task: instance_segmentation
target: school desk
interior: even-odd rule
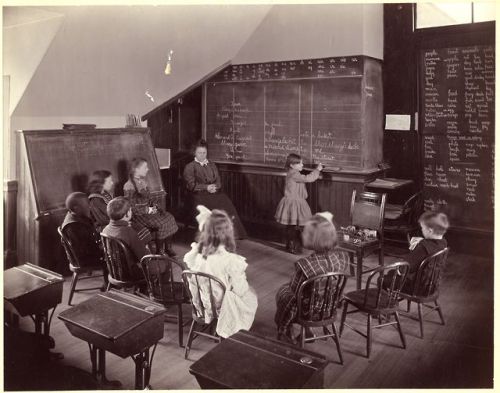
[[[90,299],[60,313],[58,317],[63,321],[72,335],[85,341],[89,344],[93,376],[100,379],[102,384],[108,384],[117,387],[122,385],[117,381],[107,381],[105,373],[105,353],[108,351],[123,358],[131,356],[135,363],[135,389],[143,389],[149,386],[152,356],[149,358],[149,351],[151,347],[156,345],[163,336],[164,328],[164,315],[166,311],[163,306],[132,294],[112,290],[105,293],[96,295]]]
[[[194,375],[202,389],[266,389],[323,388],[324,370],[328,362],[326,358],[322,355],[309,351],[278,341],[266,338],[247,331],[240,331],[223,341],[203,356],[190,367],[190,373]]]
[[[17,315],[24,316],[31,316],[35,325],[35,333],[49,336],[50,330],[50,324],[55,308],[62,300],[63,284],[64,280],[62,276],[51,271],[29,263],[11,268],[4,271],[4,304],[5,310]],[[52,308],[52,312],[49,318],[49,312]]]

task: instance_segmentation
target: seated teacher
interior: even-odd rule
[[[194,214],[196,206],[201,205],[206,206],[209,210],[217,209],[226,211],[229,216],[232,219],[236,234],[236,238],[243,239],[247,237],[246,231],[231,200],[221,189],[221,181],[219,173],[215,164],[207,159],[207,148],[205,140],[201,140],[196,144],[194,152],[195,156],[194,160],[186,165],[183,176],[188,190],[193,194],[193,214]]]

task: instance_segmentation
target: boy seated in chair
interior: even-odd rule
[[[66,207],[68,211],[61,226],[61,230],[71,243],[74,252],[79,262],[82,267],[95,267],[103,270],[104,279],[107,283],[107,269],[105,263],[99,235],[96,231],[90,216],[90,209],[87,195],[81,192],[75,192],[68,195],[65,202]]]
[[[410,264],[409,270],[401,292],[411,293],[421,263],[428,257],[446,248],[447,242],[444,236],[449,227],[449,221],[447,216],[443,213],[430,211],[426,211],[420,217],[418,221],[420,225],[423,237],[411,237],[409,248],[410,252],[401,258]],[[386,276],[384,280],[384,288],[388,288],[391,284],[392,276]]]
[[[130,268],[130,272],[134,279],[144,279],[144,276],[139,264],[142,257],[148,253],[146,247],[139,237],[136,231],[131,227],[132,211],[129,201],[123,197],[116,197],[109,202],[107,206],[107,213],[110,219],[109,223],[102,231],[102,233],[121,240],[130,250],[136,258],[136,262]]]
[[[109,202],[107,206],[107,213],[110,219],[109,224],[103,229],[102,233],[121,240],[130,250],[136,258],[136,262],[130,268],[134,279],[144,279],[144,274],[140,266],[140,262],[142,257],[148,254],[146,247],[139,237],[136,231],[131,227],[132,211],[129,201],[124,197],[116,197]],[[166,271],[166,262],[160,265],[160,273],[164,273]],[[164,274],[163,279],[164,283],[168,282],[168,275]]]

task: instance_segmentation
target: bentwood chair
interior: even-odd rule
[[[199,336],[210,338],[219,343],[223,339],[217,335],[216,330],[220,308],[226,289],[222,281],[212,275],[200,272],[189,270],[185,270],[182,274],[182,278],[191,301],[192,307],[192,322],[185,348],[185,359],[187,359],[194,339]]]
[[[341,336],[345,325],[350,328],[367,339],[367,357],[370,358],[371,348],[371,330],[377,328],[393,325],[396,325],[402,342],[403,348],[407,348],[404,334],[401,327],[398,312],[398,303],[400,299],[400,292],[409,269],[409,264],[406,262],[398,262],[385,266],[380,266],[371,270],[367,280],[365,289],[353,291],[344,295],[344,305],[340,329]],[[367,314],[367,329],[366,334],[360,330],[346,323],[346,315],[359,312]],[[379,324],[372,327],[372,317],[378,318]],[[372,279],[376,279],[376,285],[371,287]],[[349,306],[353,306],[354,310],[348,311]],[[393,315],[396,321],[389,321]],[[381,323],[383,318],[386,323]]]
[[[422,193],[418,192],[407,199],[403,205],[386,204],[384,219],[384,229],[385,239],[392,242],[405,244],[407,236],[417,230],[418,230],[419,226],[417,221],[423,209],[423,202]]]
[[[135,256],[128,246],[119,239],[102,233],[100,234],[104,252],[105,258],[109,273],[108,278],[108,290],[113,287],[119,289],[128,289],[130,288],[135,292],[145,287],[146,283],[146,279],[138,279],[137,274],[133,274],[132,267],[137,261]],[[139,267],[136,268],[140,271]]]
[[[140,264],[146,279],[148,292],[150,300],[163,304],[167,308],[171,306],[177,306],[177,317],[179,346],[183,348],[183,314],[182,305],[191,303],[189,297],[183,283],[174,281],[174,266],[179,272],[179,278],[183,269],[183,265],[174,259],[164,255],[146,255],[141,260]]]
[[[360,229],[364,229],[375,230],[377,234],[376,238],[356,243],[349,241],[344,241],[340,237],[339,247],[344,250],[349,251],[351,255],[351,268],[353,265],[352,254],[356,254],[356,286],[358,290],[361,289],[361,276],[363,273],[363,259],[374,252],[378,251],[379,259],[379,265],[384,265],[384,259],[383,251],[384,243],[384,219],[386,199],[386,194],[381,194],[369,192],[359,192],[353,190],[351,201],[350,214],[350,224]]]
[[[80,292],[101,289],[102,291],[103,287],[80,288],[76,288],[78,280],[87,279],[104,276],[104,274],[96,276],[92,275],[93,271],[98,268],[102,269],[104,263],[103,259],[96,261],[95,265],[86,266],[81,264],[78,258],[71,240],[67,237],[61,227],[57,227],[57,231],[60,236],[62,245],[65,251],[66,257],[68,261],[70,271],[73,272],[68,301],[68,305],[71,305],[72,300],[75,292]],[[84,277],[80,276],[84,274],[88,275]],[[72,223],[67,225],[73,225]]]
[[[433,254],[422,261],[417,272],[414,280],[408,281],[403,287],[400,294],[401,300],[407,300],[407,312],[410,311],[411,302],[416,302],[418,309],[418,319],[420,327],[420,337],[424,338],[423,318],[425,315],[422,315],[422,306],[431,309],[426,315],[432,312],[437,311],[441,320],[442,326],[446,324],[442,313],[441,306],[438,304],[439,290],[440,283],[449,251],[449,247]],[[401,315],[416,319],[408,313],[401,313]],[[434,305],[428,304],[433,302]]]
[[[337,315],[337,309],[342,297],[343,292],[347,279],[347,274],[333,272],[315,276],[310,278],[303,282],[299,288],[297,299],[298,312],[297,315],[297,323],[301,326],[300,341],[300,347],[303,348],[306,342],[312,342],[316,340],[330,337],[335,342],[341,365],[343,362],[343,358],[337,330],[335,323]],[[306,337],[306,328],[312,328],[315,327],[322,327],[324,335],[320,336]],[[331,326],[332,332],[329,331],[328,326]]]

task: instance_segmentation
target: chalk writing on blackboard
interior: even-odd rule
[[[495,80],[494,69],[495,55],[493,46],[478,46],[431,49],[423,50],[421,58],[422,65],[423,153],[424,171],[423,175],[425,206],[430,209],[443,209],[449,213],[454,224],[477,228],[493,228],[493,170],[494,140],[494,86]]]

